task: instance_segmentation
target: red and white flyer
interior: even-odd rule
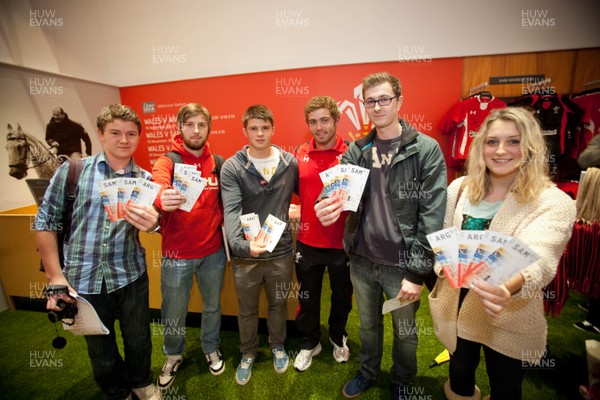
[[[461,230],[459,233],[458,256],[458,267],[457,271],[458,279],[458,285],[461,287],[469,287],[464,278],[466,275],[470,265],[473,260],[474,254],[486,231],[472,230]]]
[[[516,238],[514,238],[490,254],[479,269],[473,274],[473,278],[479,278],[493,285],[501,285],[532,264],[539,260],[540,256],[524,243]]]
[[[477,272],[483,265],[488,256],[503,245],[509,242],[513,237],[493,231],[486,231],[476,249],[469,267],[463,277],[463,280],[467,286],[473,280],[473,276],[479,273]]]
[[[149,180],[142,178],[137,178],[137,184],[132,191],[130,198],[127,204],[135,203],[141,205],[151,206],[154,202],[158,194],[161,187],[160,185]]]
[[[134,189],[137,185],[137,178],[121,177],[123,178],[118,178],[117,210],[119,219],[123,218],[125,214],[125,209],[128,201]]]
[[[97,183],[99,190],[102,204],[108,214],[111,222],[114,222],[120,219],[118,214],[118,179],[108,179],[106,180],[102,180]]]
[[[255,240],[260,231],[261,227],[258,214],[254,213],[249,213],[240,216],[241,223],[243,232],[246,240],[251,241]]]
[[[458,280],[458,257],[459,231],[454,227],[450,227],[425,236],[431,245],[437,261],[440,265],[451,287],[456,288],[460,287]]]
[[[280,239],[284,231],[286,226],[286,222],[281,220],[270,214],[269,214],[262,226],[259,233],[256,238],[257,241],[261,241],[266,244],[267,251],[272,252],[276,246]]]

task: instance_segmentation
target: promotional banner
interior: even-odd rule
[[[242,115],[251,104],[265,104],[273,111],[275,122],[275,134],[272,142],[290,152],[311,137],[304,116],[304,106],[312,96],[328,95],[336,100],[342,114],[337,132],[346,140],[352,141],[366,134],[371,128],[362,99],[362,79],[373,72],[387,71],[399,77],[402,85],[403,101],[399,116],[422,132],[436,138],[446,155],[447,139],[441,137],[437,127],[450,106],[460,99],[462,75],[462,61],[454,59],[426,59],[419,61],[405,61],[300,69],[200,79],[121,88],[122,103],[132,106],[139,114],[143,121],[142,140],[135,156],[136,162],[143,167],[150,170],[156,159],[170,150],[170,138],[179,131],[176,121],[177,110],[186,103],[197,102],[206,107],[212,115],[211,133],[209,139],[212,150],[228,158],[248,142],[242,131]]]

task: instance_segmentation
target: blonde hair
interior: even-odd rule
[[[486,139],[491,125],[497,121],[510,121],[515,123],[517,129],[521,136],[520,141],[520,147],[522,158],[517,168],[518,172],[516,177],[509,190],[513,193],[517,201],[523,203],[535,200],[541,193],[545,189],[551,185],[548,172],[547,148],[540,129],[539,123],[531,113],[525,109],[516,107],[510,107],[493,110],[481,126],[479,132],[471,144],[468,161],[466,183],[469,189],[469,200],[474,204],[478,204],[485,196],[490,187],[489,172],[485,164],[483,153]]]

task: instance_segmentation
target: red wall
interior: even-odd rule
[[[135,156],[136,162],[149,171],[156,158],[169,150],[170,135],[178,130],[175,119],[178,108],[189,102],[196,102],[206,106],[213,116],[210,140],[212,150],[228,158],[247,143],[243,134],[241,118],[246,108],[252,104],[261,103],[267,105],[273,111],[275,119],[275,135],[272,142],[290,151],[311,137],[304,119],[303,108],[309,98],[319,95],[328,95],[335,98],[343,112],[338,131],[345,139],[352,140],[368,132],[371,124],[365,120],[355,92],[366,75],[374,72],[387,71],[399,77],[402,84],[404,100],[399,115],[421,131],[437,139],[447,155],[447,140],[439,134],[438,125],[449,108],[461,99],[462,61],[457,58],[432,60],[428,62],[390,62],[288,70],[182,81],[122,88],[121,93],[122,102],[133,107],[143,120],[142,141]],[[155,112],[144,113],[143,106],[145,102],[155,102]]]

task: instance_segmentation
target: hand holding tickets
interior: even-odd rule
[[[160,189],[159,185],[143,178],[115,178],[99,181],[98,184],[102,204],[107,212],[112,223],[113,222],[124,219],[126,205],[133,203],[150,206],[152,205]]]
[[[207,183],[205,178],[201,177],[200,173],[194,165],[191,165],[179,163],[175,163],[174,168],[173,179],[172,186],[185,196],[185,200],[183,204],[180,205],[179,209],[188,212],[190,212],[203,190]]]
[[[286,223],[270,214],[261,226],[259,222],[259,216],[255,213],[251,213],[240,216],[242,227],[246,240],[252,241],[264,244],[267,251],[272,252],[282,235],[285,229]]]
[[[356,211],[370,171],[368,169],[352,165],[339,164],[324,171],[319,174],[324,186],[328,197],[338,193],[342,196],[344,205],[343,210]]]
[[[501,285],[539,259],[538,255],[519,239],[491,231],[458,231],[454,226],[431,234],[427,236],[437,260],[440,264],[452,288],[467,287],[475,280],[480,279],[496,286]]]

